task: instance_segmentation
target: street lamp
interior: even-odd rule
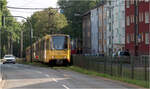
[[[30,60],[32,63],[32,50],[33,52],[32,48],[32,44],[33,32],[31,21],[26,18],[22,16],[4,16],[3,19],[6,17],[13,17],[22,18],[26,20],[30,25],[30,44],[31,48],[30,53]]]
[[[75,13],[74,16],[75,16],[78,17],[76,16],[80,17],[82,15],[79,13]]]

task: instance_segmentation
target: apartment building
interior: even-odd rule
[[[125,38],[125,48],[128,49],[132,56],[133,55],[149,55],[150,49],[149,50],[150,44],[150,1],[148,0],[144,0],[136,1],[136,2],[133,0],[129,1],[126,1],[125,4],[125,17],[126,21],[125,26],[126,31],[124,32],[126,33]]]

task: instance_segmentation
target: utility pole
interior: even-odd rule
[[[104,6],[102,6],[102,54],[104,54],[104,32],[103,34],[104,30]]]
[[[50,34],[53,34],[54,33],[53,28],[53,24],[50,20],[54,19],[52,18],[54,17],[50,17],[56,14],[52,12],[51,8],[49,8],[48,13],[48,18],[49,16],[48,21],[49,25],[48,28],[50,32]]]
[[[8,17],[17,17],[25,19],[29,24],[30,26],[30,47],[31,45],[30,54],[30,62],[32,62],[32,57],[33,59],[32,55],[33,51],[32,48],[32,44],[33,32],[32,25],[31,21],[26,18],[22,16],[5,16]]]
[[[50,29],[50,23],[51,25],[50,18],[51,13],[50,12],[51,10],[49,8],[48,13],[48,24],[49,22],[48,28],[50,32],[51,35],[52,33],[52,29]]]
[[[2,37],[1,34],[4,23],[3,22],[4,18],[3,20],[3,4],[2,0],[1,1],[0,3],[1,7],[0,5],[1,9],[1,13],[2,13],[1,19],[2,27],[0,29],[0,60],[2,57],[2,50],[1,37]]]
[[[31,55],[30,60],[32,64],[32,57],[33,59],[32,55],[33,51],[32,48],[33,50],[32,43],[33,33],[33,29],[31,27],[30,34],[30,44],[31,48],[30,52],[31,50],[30,55],[30,57]]]
[[[97,22],[98,32],[98,51],[97,51],[100,55],[100,49],[99,51],[100,46],[99,48],[100,42],[99,43],[100,38],[99,40],[100,36],[99,38],[100,34],[99,33],[100,33],[99,26],[99,19],[100,21],[99,16],[99,4],[98,6],[99,2],[96,0],[96,4],[97,12],[98,19]]]
[[[1,34],[2,28],[1,26],[0,33],[0,60],[2,57],[1,56],[2,52],[2,48],[1,39]]]
[[[32,63],[32,52],[33,52],[32,48],[32,44],[33,32],[32,25],[31,21],[26,18],[22,16],[5,16],[7,17],[17,17],[25,19],[29,24],[30,26],[30,45],[31,47],[30,52],[31,50],[30,55],[30,60]],[[6,17],[4,16],[2,16],[2,18]],[[0,40],[1,42],[1,38],[0,36]],[[1,44],[0,42],[0,46],[1,48]],[[1,37],[1,33],[0,35]],[[1,49],[0,51],[1,53]],[[3,20],[2,21],[3,23]]]
[[[13,54],[13,44],[12,33],[10,31],[10,38],[11,36],[10,41],[10,53]]]
[[[48,28],[50,32],[50,34],[54,34],[55,33],[53,29],[54,29],[54,25],[50,20],[53,20],[53,17],[50,17],[56,15],[54,14],[56,13],[52,12],[51,8],[49,8],[48,15],[49,19],[48,17],[49,20],[48,20],[49,25]]]
[[[23,51],[23,31],[21,31],[21,41],[20,48],[21,46],[20,53],[20,58],[21,58],[24,56],[22,55]]]
[[[136,57],[138,54],[137,50],[138,46],[138,40],[137,42],[138,32],[138,1],[136,0],[134,2],[134,15],[135,13],[134,18],[135,19],[134,26],[135,29],[134,34],[134,48],[135,46],[134,51]]]
[[[6,36],[8,37],[8,50],[7,48],[8,52],[7,54],[10,54],[10,47],[11,49],[10,43],[11,39],[10,41],[11,37],[10,36]],[[10,33],[7,34],[10,35]]]
[[[13,44],[12,33],[10,32],[8,32],[8,36],[9,34],[8,38],[8,42],[7,46],[8,44],[8,50],[7,48],[8,52],[7,54],[13,54]]]

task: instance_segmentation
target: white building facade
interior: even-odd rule
[[[107,24],[107,54],[110,55],[112,54],[112,49],[113,51],[113,53],[118,51],[120,50],[124,50],[125,44],[125,1],[123,0],[115,0],[111,2],[107,2],[105,6],[107,9],[107,19],[108,17]]]
[[[124,48],[125,44],[125,4],[124,0],[115,0],[108,2],[103,5],[100,6],[94,9],[90,10],[90,27],[91,31],[90,35],[91,35],[90,41],[91,47],[91,54],[97,54],[112,55],[112,53],[117,52],[119,50]]]
[[[94,54],[98,54],[98,15],[97,8],[92,10],[91,11],[91,53]]]

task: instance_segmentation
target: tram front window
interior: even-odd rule
[[[56,50],[60,50],[67,49],[67,37],[63,36],[53,36],[52,38],[53,44],[53,48]]]

